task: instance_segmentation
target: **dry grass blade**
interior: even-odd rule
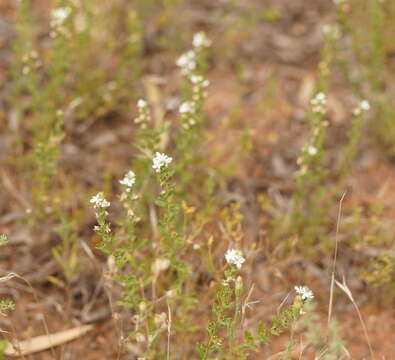
[[[362,326],[365,337],[369,348],[370,354],[372,359],[375,359],[374,353],[372,348],[367,329],[366,325],[364,321],[361,313],[355,301],[351,291],[348,286],[347,287],[344,277],[343,279],[343,283],[341,283],[336,280],[335,281],[337,285],[348,297],[354,306],[357,312],[360,322]]]
[[[288,359],[300,359],[300,355],[303,353],[307,346],[302,345],[298,345],[294,350],[290,351],[287,350],[274,354],[267,358],[267,360],[279,360],[287,358]]]
[[[5,351],[6,356],[22,356],[45,350],[65,343],[75,339],[83,335],[93,329],[93,325],[85,325],[79,327],[56,333],[45,335],[38,336],[34,338],[27,340],[18,342],[14,345],[10,344]]]
[[[338,250],[338,235],[339,233],[341,216],[342,208],[343,201],[346,195],[346,192],[344,192],[340,200],[338,213],[335,240],[335,246],[333,262],[331,278],[330,293],[329,305],[328,312],[328,326],[329,326],[331,318],[333,306],[333,296],[334,290],[335,274],[337,258]]]

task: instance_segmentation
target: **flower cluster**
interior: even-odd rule
[[[63,8],[58,8],[53,10],[51,14],[51,23],[50,23],[52,27],[56,27],[60,26],[64,23],[71,13],[71,11],[72,11],[70,7],[67,7]]]
[[[209,80],[205,79],[202,75],[193,75],[189,77],[192,84],[193,99],[196,103],[202,100],[207,97],[207,94],[205,90],[209,85]]]
[[[136,176],[134,172],[132,171],[127,172],[122,180],[120,180],[120,183],[126,187],[126,191],[130,193],[131,189],[135,183],[136,181]]]
[[[311,142],[312,143],[305,144],[302,149],[301,155],[298,158],[296,162],[299,167],[299,171],[298,174],[300,175],[304,175],[307,173],[311,159],[315,157],[319,152],[319,149]]]
[[[313,145],[309,145],[308,147],[307,145],[307,151],[309,155],[314,156],[318,153],[318,149],[314,146]]]
[[[180,56],[176,61],[176,65],[181,68],[181,74],[191,76],[197,68],[198,58],[199,54],[203,49],[208,47],[211,45],[211,41],[209,40],[204,32],[199,32],[194,35],[192,43],[194,48],[193,50],[190,50]]]
[[[192,102],[183,102],[179,108],[179,112],[182,114],[189,113],[193,113],[194,111],[194,103]]]
[[[50,24],[51,28],[50,37],[54,38],[59,34],[68,35],[67,30],[64,26],[64,24],[72,12],[72,9],[69,7],[65,7],[63,8],[57,8],[52,11]]]
[[[184,75],[188,75],[192,73],[196,68],[197,67],[196,58],[196,52],[193,50],[189,50],[189,51],[183,54],[177,59],[176,64],[177,66],[181,68],[181,74]]]
[[[319,92],[310,102],[312,106],[312,111],[315,113],[321,114],[325,114],[326,112],[326,107],[327,99],[325,94],[321,92]]]
[[[179,111],[181,115],[181,123],[183,127],[183,128],[187,129],[196,124],[196,103],[192,101],[188,101],[183,103],[182,103],[180,107],[179,106]]]
[[[225,258],[228,264],[232,264],[236,266],[239,270],[245,261],[245,257],[244,259],[242,252],[240,250],[232,249],[228,249],[225,255]]]
[[[193,41],[193,46],[196,48],[206,47],[210,47],[211,45],[212,44],[210,39],[208,39],[206,34],[202,31],[198,32],[199,33],[194,34]]]
[[[90,199],[90,203],[94,204],[94,208],[97,209],[102,209],[106,208],[110,206],[110,202],[107,201],[104,197],[104,196],[103,192],[100,192],[94,196]]]
[[[163,153],[156,152],[154,157],[153,159],[153,163],[152,167],[157,173],[161,172],[162,169],[167,167],[172,161],[172,157],[170,157]]]
[[[314,295],[312,291],[306,286],[295,286],[295,288],[294,288],[297,294],[301,296],[302,301],[308,301],[313,299],[314,297]]]
[[[196,124],[199,117],[198,114],[200,111],[202,105],[202,101],[206,98],[207,94],[205,88],[209,85],[209,81],[200,75],[191,75],[189,79],[192,84],[192,100],[184,102],[179,106],[179,111],[182,116],[181,121],[183,128],[188,129]]]
[[[139,125],[143,128],[146,128],[148,123],[149,123],[151,118],[148,105],[146,101],[142,99],[139,99],[137,103],[138,113],[139,113],[138,117],[134,120],[136,124],[141,124]]]
[[[362,100],[354,110],[353,113],[356,116],[362,115],[360,114],[365,111],[369,111],[370,109],[370,105],[368,101],[366,100]]]

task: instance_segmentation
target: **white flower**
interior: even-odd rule
[[[237,268],[240,269],[242,265],[245,261],[245,259],[243,256],[241,251],[240,250],[232,249],[228,249],[225,255],[225,260],[226,258],[227,263],[236,265]]]
[[[100,192],[94,196],[90,199],[90,203],[94,204],[94,207],[97,208],[106,208],[110,206],[110,202],[107,201],[104,197],[104,196],[103,192]]]
[[[316,113],[319,113],[324,114],[326,109],[325,108],[327,100],[326,95],[322,92],[320,92],[316,94],[316,95],[310,102],[312,106],[312,111]]]
[[[202,47],[209,47],[211,44],[211,42],[207,37],[205,33],[201,31],[195,34],[194,33],[193,42],[193,46],[197,48]]]
[[[121,184],[129,188],[130,188],[134,185],[136,180],[136,176],[134,172],[133,171],[129,171],[129,172],[125,174],[124,178],[121,180],[120,181]]]
[[[295,289],[296,293],[300,295],[303,301],[310,300],[311,300],[314,298],[314,294],[313,293],[308,287],[304,286],[295,286]]]
[[[150,114],[147,101],[143,99],[139,99],[137,103],[137,106],[139,115],[135,118],[134,122],[137,124],[141,124],[139,125],[143,128],[146,128],[147,124],[150,120]]]
[[[65,8],[58,8],[53,10],[51,15],[52,19],[51,20],[52,26],[57,26],[62,25],[67,18],[70,14],[71,12],[71,8],[67,7]]]
[[[192,112],[193,108],[193,104],[190,102],[184,102],[184,104],[183,102],[179,108],[179,112],[182,113],[188,113]]]
[[[320,93],[317,93],[315,97],[311,102],[313,104],[325,104],[326,102],[326,95],[322,92],[318,92]]]
[[[153,163],[152,167],[155,171],[155,172],[159,173],[163,167],[167,167],[172,161],[172,157],[170,157],[163,153],[156,152],[155,156],[153,159]]]
[[[196,61],[196,53],[192,50],[190,50],[179,57],[176,62],[176,65],[181,68],[181,74],[186,75],[190,73],[194,70],[195,70],[197,66]]]
[[[207,87],[209,84],[209,80],[205,79],[204,78],[203,76],[199,75],[191,75],[190,80],[192,83],[196,85],[197,84],[201,85],[203,87]]]
[[[310,145],[309,147],[308,145],[307,151],[309,155],[313,156],[317,154],[318,152],[317,148],[314,146]]]
[[[137,103],[138,108],[140,108],[141,109],[146,107],[147,106],[147,102],[143,99],[139,99]]]
[[[366,111],[370,110],[370,105],[368,101],[367,100],[363,100],[362,102],[361,100],[360,107],[361,109]]]
[[[360,102],[358,106],[354,109],[353,113],[356,117],[357,116],[361,115],[362,111],[369,111],[370,109],[370,105],[368,101],[366,100],[364,100]]]
[[[203,76],[199,75],[192,75],[190,78],[191,82],[194,84],[196,84],[203,81]]]

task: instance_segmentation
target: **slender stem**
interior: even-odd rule
[[[346,195],[346,192],[344,192],[340,200],[337,221],[335,240],[335,245],[333,262],[332,267],[331,281],[330,290],[330,295],[328,313],[328,327],[330,322],[332,314],[333,304],[334,285],[335,283],[335,273],[337,260],[338,250],[338,237],[340,226],[341,217],[342,209],[342,204],[344,199]]]

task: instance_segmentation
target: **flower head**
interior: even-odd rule
[[[194,104],[191,102],[184,102],[184,104],[183,102],[179,108],[179,112],[182,113],[189,113],[193,111]]]
[[[296,293],[300,295],[302,300],[302,301],[306,301],[311,300],[314,298],[314,295],[312,291],[306,286],[295,286],[295,289]]]
[[[177,59],[176,64],[177,66],[181,68],[181,72],[184,76],[185,75],[189,74],[196,69],[197,65],[196,60],[196,54],[193,50],[189,50],[189,51],[183,54]]]
[[[94,204],[94,207],[97,208],[106,208],[110,206],[110,202],[107,201],[104,197],[104,196],[103,192],[100,192],[94,196],[90,199],[90,203]]]
[[[192,75],[190,77],[190,81],[194,84],[196,85],[200,85],[202,87],[207,87],[209,84],[209,80],[205,79],[202,75]]]
[[[163,153],[156,152],[156,153],[153,159],[153,163],[152,168],[158,173],[160,172],[162,168],[166,168],[172,161],[172,157],[170,157]]]
[[[147,102],[143,99],[139,99],[137,103],[138,108],[140,108],[140,109],[145,107],[147,106]]]
[[[310,102],[312,106],[312,111],[316,113],[325,114],[326,108],[326,104],[327,100],[326,95],[322,92],[320,92],[316,94],[316,95]]]
[[[139,99],[137,103],[137,106],[139,115],[134,120],[136,124],[140,124],[141,128],[146,128],[147,124],[150,120],[150,114],[148,105],[147,101],[143,99]]]
[[[368,101],[367,100],[363,100],[362,102],[361,100],[360,107],[361,109],[366,111],[370,110],[370,105]]]
[[[67,19],[71,12],[71,8],[67,7],[63,8],[58,8],[53,10],[52,13],[51,18],[52,16],[51,22],[52,26],[59,26],[63,24],[66,19]]]
[[[194,34],[193,41],[193,46],[197,48],[202,47],[208,47],[211,45],[211,41],[207,38],[206,34],[202,31],[199,32]]]
[[[313,156],[317,154],[318,153],[318,149],[315,146],[311,145],[309,147],[308,145],[307,151],[309,155]]]
[[[354,110],[353,113],[355,116],[359,116],[364,111],[369,111],[370,109],[370,103],[366,100],[362,100]]]
[[[134,172],[132,171],[128,171],[130,172],[127,172],[122,180],[120,180],[120,183],[128,188],[130,188],[134,186],[136,180],[136,176]]]
[[[245,257],[244,259],[242,252],[240,250],[232,249],[228,249],[225,255],[225,260],[226,258],[227,263],[236,265],[237,268],[240,269],[242,265],[245,261]]]

